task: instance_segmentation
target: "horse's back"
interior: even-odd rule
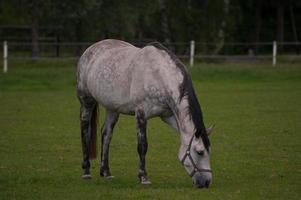
[[[78,68],[78,70],[81,70],[83,68],[88,68],[91,61],[93,61],[103,54],[114,49],[118,49],[128,47],[135,48],[134,46],[126,42],[118,40],[110,39],[106,39],[108,40],[103,40],[91,45],[92,46],[88,47],[80,58]]]

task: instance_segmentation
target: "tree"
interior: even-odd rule
[[[15,13],[12,14],[13,17],[18,17],[23,20],[22,24],[23,23],[29,24],[31,28],[31,32],[32,52],[32,57],[38,57],[39,55],[39,25],[41,21],[41,19],[46,18],[47,10],[49,6],[50,2],[50,0],[39,1],[31,0],[11,0],[9,2],[14,9],[15,7]]]
[[[171,39],[170,38],[170,28],[169,28],[167,12],[166,5],[166,1],[164,0],[157,0],[160,14],[161,20],[161,31],[163,35],[164,39],[164,43],[168,46],[170,46]]]
[[[281,43],[283,42],[284,36],[284,8],[285,10],[284,6],[284,2],[283,4],[282,0],[277,0],[277,41]]]
[[[197,46],[197,51],[200,52],[220,54],[225,49],[224,42],[255,42],[276,40],[281,41],[298,41],[298,34],[301,30],[297,22],[301,21],[301,2],[297,0],[246,0],[242,1],[236,0],[155,0],[84,0],[63,1],[59,0],[12,0],[0,2],[0,25],[30,26],[32,46],[32,55],[35,57],[39,55],[39,37],[45,35],[45,27],[59,27],[54,30],[59,32],[61,41],[95,41],[107,38],[115,38],[130,41],[144,41],[157,40],[167,44],[177,42],[187,42],[194,39],[197,43],[215,43],[215,45],[209,45]],[[256,51],[258,46],[251,45]],[[181,52],[186,47],[180,47]],[[77,52],[82,52],[79,48]],[[4,32],[0,33],[3,37]]]
[[[255,26],[255,31],[254,40],[253,40],[255,44],[255,48],[254,49],[256,54],[258,51],[258,47],[257,43],[258,44],[260,40],[260,35],[262,23],[262,19],[261,15],[262,9],[262,1],[260,0],[255,0],[255,5],[254,3],[255,11],[255,22],[254,20]]]

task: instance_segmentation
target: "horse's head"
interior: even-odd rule
[[[189,145],[181,145],[179,152],[179,158],[188,173],[192,178],[193,183],[195,187],[200,188],[208,188],[211,182],[212,176],[212,172],[210,166],[210,162],[209,149],[205,148],[204,142],[203,141],[201,137],[196,137],[194,134],[190,140]],[[206,130],[208,135],[212,132],[213,128],[213,126],[212,126]]]

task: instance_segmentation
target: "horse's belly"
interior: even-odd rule
[[[119,113],[130,115],[134,115],[137,108],[143,108],[144,111],[147,118],[150,118],[156,116],[165,116],[170,115],[170,110],[167,105],[158,98],[147,98],[146,96],[143,98],[133,98],[133,96],[130,96],[130,90],[120,90],[120,88],[115,89],[105,86],[100,89],[95,93],[93,95],[97,102],[107,109],[115,111]]]
[[[91,86],[90,92],[95,99],[102,105],[107,108],[113,110],[117,110],[122,108],[124,109],[128,107],[127,104],[129,103],[130,99],[129,94],[129,90],[119,85],[117,86],[107,82],[103,81],[98,81],[98,84],[91,84],[96,86],[92,87]]]

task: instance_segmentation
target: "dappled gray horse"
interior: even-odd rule
[[[83,160],[82,166],[83,170],[83,174],[82,178],[87,179],[91,178],[90,173],[90,164],[89,159],[96,157],[96,142],[97,116],[98,104],[102,105],[106,110],[105,120],[102,128],[100,176],[111,178],[108,159],[109,155],[109,147],[112,136],[113,129],[118,119],[120,113],[135,116],[137,126],[138,150],[140,161],[138,176],[141,184],[150,184],[145,165],[145,158],[148,146],[146,131],[147,119],[158,116],[165,122],[174,128],[180,133],[181,145],[179,150],[178,157],[188,173],[192,178],[194,185],[199,188],[208,187],[211,181],[212,175],[209,158],[209,148],[210,144],[208,136],[213,128],[206,129],[203,121],[202,112],[193,87],[191,79],[184,66],[175,55],[170,52],[159,43],[152,43],[142,48],[138,48],[128,43],[117,40],[105,40],[94,44],[87,49],[81,57],[78,63],[77,72],[77,93],[81,106],[80,111],[81,133],[82,140]]]

